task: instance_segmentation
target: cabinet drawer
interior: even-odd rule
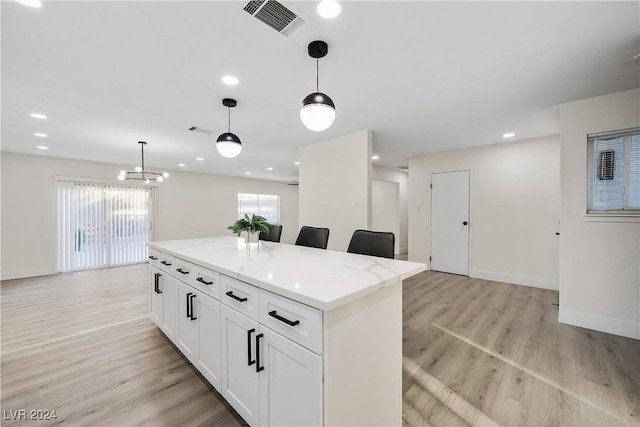
[[[156,268],[160,268],[160,252],[154,249],[148,249],[148,260],[150,265],[156,267]]]
[[[159,260],[159,268],[168,273],[174,275],[173,271],[174,257],[166,254],[160,253]]]
[[[221,275],[220,273],[198,266],[193,265],[193,269],[190,271],[189,284],[204,293],[220,301]]]
[[[254,320],[258,321],[259,315],[259,291],[256,287],[221,274],[221,301],[228,306],[233,308]]]
[[[311,350],[317,354],[322,354],[322,312],[317,309],[277,295],[267,291],[260,290],[260,315],[259,319],[260,323],[301,345]]]
[[[172,274],[178,279],[186,283],[190,283],[191,279],[190,277],[193,273],[195,269],[194,265],[179,258],[175,258],[173,263],[171,267],[172,267]]]

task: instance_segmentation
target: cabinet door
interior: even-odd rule
[[[255,346],[258,323],[223,304],[221,310],[221,343],[222,358],[221,381],[221,393],[231,405],[244,419],[248,423],[254,426],[259,424],[259,398],[260,394],[259,374],[256,370],[256,359]]]
[[[220,302],[206,295],[196,291],[197,297],[195,300],[197,317],[198,340],[196,360],[197,360],[197,368],[210,383],[220,392],[220,375],[221,363],[220,340],[220,325],[221,313]]]
[[[157,268],[151,266],[149,267],[150,301],[150,318],[160,327],[162,327],[163,317],[163,293],[160,281],[161,278],[164,273]]]
[[[261,327],[260,333],[264,336],[257,341],[259,348],[259,355],[257,363],[264,368],[260,373],[260,425],[269,426],[319,426],[323,424],[322,365],[322,356],[317,355],[265,327]]]
[[[160,288],[162,292],[163,319],[161,328],[167,337],[168,337],[175,343],[177,315],[177,297],[176,280],[167,273],[160,271],[162,275],[160,278]]]
[[[178,314],[176,336],[176,344],[183,353],[193,364],[197,363],[196,357],[198,341],[198,332],[197,317],[199,313],[196,312],[197,308],[197,296],[191,287],[180,281],[175,280],[177,287],[177,296]]]

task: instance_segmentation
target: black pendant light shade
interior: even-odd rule
[[[331,98],[326,94],[319,92],[318,86],[319,84],[319,70],[318,59],[324,57],[328,52],[328,44],[323,41],[318,40],[311,42],[308,46],[308,54],[317,61],[316,92],[310,94],[303,99],[300,112],[300,117],[304,125],[309,129],[315,131],[321,131],[325,130],[331,126],[335,118],[335,106]]]
[[[315,92],[305,97],[302,103],[302,108],[308,105],[313,104],[324,104],[334,109],[336,108],[331,98],[327,95],[319,92]]]
[[[230,132],[230,109],[236,106],[237,104],[236,100],[228,98],[224,98],[221,103],[229,109],[229,113],[228,132],[222,133],[217,139],[216,147],[218,152],[224,157],[229,158],[233,158],[239,155],[242,149],[241,141],[238,136]]]

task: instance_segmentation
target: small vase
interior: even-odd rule
[[[258,240],[259,235],[256,233],[251,233],[247,230],[244,237],[246,246],[246,250],[249,252],[251,248],[251,244],[256,242],[259,246],[259,238]]]

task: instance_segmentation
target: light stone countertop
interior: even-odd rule
[[[378,289],[414,275],[427,269],[427,265],[423,264],[314,248],[262,241],[252,244],[249,253],[243,239],[234,237],[213,237],[196,239],[152,242],[146,243],[149,247],[203,267],[208,268],[266,290],[322,310],[328,311],[374,292]]]

